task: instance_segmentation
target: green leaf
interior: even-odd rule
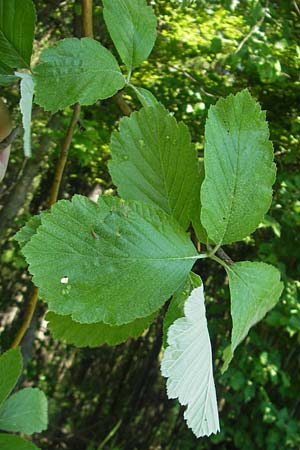
[[[76,39],[78,38],[70,38],[59,42],[56,46],[43,50],[40,57],[40,64],[35,67],[34,72],[34,77],[36,84],[36,91],[35,102],[40,105],[46,110],[52,111],[53,113],[79,101],[82,105],[89,105],[93,104],[100,99],[105,99],[112,96],[125,85],[125,80],[121,72],[117,62],[112,54],[98,42],[90,38]]]
[[[31,75],[29,74],[19,72],[15,72],[15,75],[21,78],[20,91],[21,91],[20,108],[22,116],[22,121],[24,132],[24,139],[23,137],[24,145],[24,153],[25,157],[31,157],[31,125],[32,107],[34,91],[34,82]]]
[[[40,289],[40,296],[49,303],[49,309],[61,315],[71,315],[74,320],[83,323],[104,322],[113,326],[131,322],[138,318],[146,317],[158,310],[162,305],[183,282],[198,256],[188,236],[172,218],[159,209],[147,204],[132,202],[126,203],[116,198],[100,199],[97,205],[85,197],[74,196],[72,201],[60,201],[51,208],[51,212],[42,217],[42,224],[23,250],[36,284]]]
[[[136,67],[142,63],[149,55],[154,45],[156,38],[156,25],[157,23],[155,15],[151,7],[147,5],[146,0],[103,0],[104,8],[103,14],[106,24],[115,46],[122,60],[126,66],[129,73]]]
[[[42,215],[49,213],[49,211],[45,211],[37,215],[32,216],[22,228],[15,234],[14,238],[19,244],[21,248],[25,246],[36,232],[38,228],[41,224],[41,219]]]
[[[36,18],[35,9],[32,0],[0,0],[0,59],[2,63],[12,68],[29,68],[32,51],[32,47],[34,35],[34,30]]]
[[[210,435],[219,431],[219,422],[217,401],[213,375],[212,356],[211,345],[206,321],[203,289],[203,285],[192,291],[184,306],[184,317],[177,319],[170,327],[168,333],[168,346],[164,353],[161,366],[162,375],[167,378],[167,394],[170,399],[178,398],[181,405],[187,405],[184,415],[188,425],[197,437]]]
[[[130,337],[135,338],[139,337],[150,325],[154,321],[155,315],[141,319],[137,319],[134,321],[125,325],[115,326],[108,325],[102,322],[90,324],[83,324],[73,321],[70,316],[62,316],[49,311],[46,316],[46,320],[49,321],[48,326],[55,339],[62,340],[69,344],[75,345],[78,347],[98,347],[104,344],[114,346],[126,341]]]
[[[259,105],[251,96],[248,91],[244,90],[236,95],[231,95],[224,99],[219,100],[216,105],[210,108],[206,124],[205,135],[206,142],[204,155],[205,177],[201,190],[201,200],[202,204],[201,221],[207,232],[210,239],[216,244],[229,244],[243,239],[255,230],[270,206],[272,198],[272,186],[275,180],[276,169],[273,160],[273,148],[269,138],[268,126],[265,117]]]
[[[175,118],[159,103],[156,107],[143,108],[137,112],[133,113],[129,118],[123,118],[120,123],[120,131],[113,133],[111,141],[111,149],[112,159],[109,164],[109,171],[121,197],[132,200],[141,200],[158,206],[176,219],[185,229],[189,225],[196,198],[197,180],[199,175],[196,151],[191,139],[188,128],[181,122],[177,123]]]
[[[261,320],[266,314],[271,309],[275,306],[278,301],[283,289],[283,284],[280,280],[280,273],[274,266],[259,262],[239,262],[226,267],[227,274],[228,274],[231,297],[232,335],[231,340],[231,345],[225,352],[225,361],[222,369],[223,373],[228,367],[233,357],[234,352],[237,347],[247,335],[251,327]]]
[[[190,274],[182,285],[173,295],[163,322],[163,346],[166,347],[167,345],[167,336],[168,330],[171,324],[177,319],[184,316],[184,305],[187,299],[190,295],[193,289],[199,287],[202,283],[201,278],[191,271]]]
[[[135,92],[137,96],[143,107],[149,107],[153,106],[154,107],[159,104],[159,103],[155,96],[148,90],[144,88],[137,87],[132,85],[130,85]]]
[[[0,434],[0,446],[1,450],[39,450],[39,448],[35,446],[32,442],[27,441],[20,437],[15,435],[7,434]]]
[[[26,388],[17,392],[8,398],[0,407],[0,430],[20,432],[30,435],[36,432],[40,432],[46,429],[48,424],[47,401],[45,394],[38,389]]]
[[[16,349],[11,349],[1,355],[0,360],[0,405],[8,396],[16,384],[21,374],[23,365],[22,357],[21,352],[19,348],[14,348]]]

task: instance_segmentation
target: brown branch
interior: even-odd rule
[[[83,36],[93,38],[93,0],[82,0],[82,22]]]
[[[117,105],[122,113],[123,114],[126,116],[130,116],[132,112],[132,108],[130,106],[124,99],[121,92],[118,92],[117,94],[113,96],[113,100]]]
[[[69,150],[77,123],[79,123],[81,107],[78,102],[74,106],[73,112],[67,133],[62,145],[60,157],[56,167],[56,169],[52,185],[49,203],[50,206],[54,204],[57,200],[62,178],[68,155]],[[38,288],[34,286],[33,294],[29,301],[23,322],[12,344],[12,348],[18,346],[21,342],[29,326],[37,304],[38,296]],[[83,33],[85,37],[93,37],[93,25],[92,8],[93,4],[92,0],[82,0],[82,13]]]
[[[19,345],[25,334],[30,324],[37,304],[38,296],[38,288],[34,287],[32,296],[31,296],[26,312],[24,320],[20,328],[11,345],[11,348],[15,348]]]
[[[79,103],[76,103],[74,107],[73,112],[67,133],[63,142],[63,143],[59,160],[57,164],[51,190],[50,198],[49,202],[49,206],[53,205],[57,200],[63,174],[66,163],[67,162],[68,154],[75,128],[79,120],[81,107]]]
[[[217,251],[216,253],[220,258],[223,261],[228,265],[230,265],[234,264],[234,262],[226,252],[220,247]]]

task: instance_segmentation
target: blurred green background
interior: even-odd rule
[[[220,372],[221,356],[230,338],[229,294],[225,272],[213,262],[200,262],[195,269],[202,277],[206,285],[208,318],[215,361],[215,373],[221,420],[221,433],[214,437],[197,440],[185,426],[182,411],[177,402],[168,400],[165,391],[165,382],[160,375],[162,316],[140,338],[114,348],[78,349],[53,340],[47,330],[43,318],[46,306],[40,303],[23,344],[26,366],[26,385],[36,384],[45,391],[50,403],[50,422],[48,430],[34,439],[42,449],[93,450],[197,450],[208,449],[231,450],[249,450],[300,449],[300,277],[300,153],[299,142],[300,120],[300,4],[295,0],[193,0],[151,0],[158,19],[158,39],[150,58],[132,75],[135,84],[149,89],[176,117],[188,125],[199,152],[199,158],[203,157],[203,134],[208,108],[220,97],[247,87],[266,110],[275,151],[278,174],[271,209],[256,232],[241,243],[225,248],[234,260],[248,259],[269,262],[280,268],[285,285],[285,290],[279,303],[266,319],[252,330],[246,340],[237,350],[230,368],[223,376]],[[0,305],[1,315],[0,340],[1,352],[8,348],[22,319],[24,303],[29,297],[32,288],[24,259],[12,237],[31,215],[45,208],[61,143],[71,115],[71,108],[52,116],[35,107],[33,124],[33,158],[24,162],[21,138],[14,144],[7,174],[0,187],[0,213],[1,267]],[[116,129],[122,114],[115,98],[82,109],[82,126],[76,130],[59,197],[70,198],[75,192],[90,196],[114,189],[107,170],[110,133]],[[38,16],[34,58],[37,62],[41,49],[65,37],[81,35],[80,23],[81,1],[35,0]],[[103,21],[101,0],[94,0],[94,37],[116,54]],[[7,102],[15,123],[20,123],[18,84],[0,88],[0,94]],[[132,109],[139,108],[137,100],[129,90],[122,94]]]

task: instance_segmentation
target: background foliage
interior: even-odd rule
[[[228,250],[233,259],[263,260],[280,267],[285,284],[285,290],[279,303],[266,319],[252,330],[245,343],[239,347],[229,370],[221,376],[221,353],[228,344],[231,325],[228,313],[228,282],[222,269],[212,262],[200,262],[197,269],[205,281],[208,300],[208,317],[216,367],[217,390],[221,412],[221,434],[198,441],[184,425],[179,405],[166,399],[164,382],[159,373],[162,328],[161,317],[139,340],[131,340],[113,349],[105,346],[95,349],[76,349],[53,340],[45,328],[44,306],[40,304],[23,344],[23,350],[27,367],[25,386],[38,385],[47,395],[50,405],[49,428],[34,441],[44,449],[97,450],[188,449],[300,449],[299,349],[300,337],[299,273],[300,199],[299,112],[300,16],[296,1],[200,0],[194,2],[153,0],[152,4],[158,18],[158,39],[148,61],[134,72],[135,83],[151,90],[159,100],[189,127],[201,158],[203,148],[203,133],[208,107],[220,97],[247,87],[266,110],[274,145],[278,173],[271,210],[255,234],[243,241],[238,250],[233,246]],[[17,245],[11,238],[29,217],[45,207],[61,141],[70,118],[70,109],[52,116],[35,107],[33,123],[33,159],[24,161],[21,140],[14,145],[8,172],[0,188],[1,280],[0,295],[1,325],[1,351],[7,349],[22,318],[24,300],[28,299],[31,290],[25,262]],[[76,131],[60,194],[60,198],[70,198],[76,193],[92,196],[114,188],[107,171],[109,137],[122,116],[117,97],[83,109],[81,127]],[[80,36],[80,1],[34,0],[39,17],[35,44],[35,61],[43,47],[65,37]],[[110,50],[114,48],[104,24],[101,1],[95,1],[95,37]],[[18,85],[1,88],[1,94],[7,101],[16,123],[20,122]],[[133,109],[139,104],[129,89],[124,96]]]

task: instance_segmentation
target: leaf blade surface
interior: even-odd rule
[[[82,105],[89,105],[93,104],[100,99],[105,99],[112,96],[125,85],[125,80],[121,72],[117,62],[113,55],[99,43],[93,39],[89,38],[67,38],[60,42],[55,46],[44,49],[40,57],[40,63],[34,68],[34,77],[36,85],[36,91],[35,102],[53,113],[79,101]],[[52,95],[54,91],[57,95]]]
[[[280,273],[274,266],[260,262],[238,262],[233,264],[226,269],[228,275],[231,298],[232,331],[231,344],[229,348],[225,350],[225,361],[222,369],[223,373],[228,367],[233,357],[234,351],[247,335],[251,327],[261,320],[269,310],[273,308],[278,301],[283,289],[283,284],[280,280]]]
[[[256,229],[270,206],[272,198],[272,186],[275,180],[276,169],[273,159],[273,147],[269,139],[269,132],[267,123],[265,119],[265,113],[261,111],[259,104],[252,98],[248,91],[244,90],[236,95],[230,95],[225,99],[220,99],[215,106],[211,107],[209,112],[205,130],[205,148],[204,155],[205,177],[201,190],[201,221],[207,232],[210,239],[217,245],[230,243],[241,240],[246,237]]]
[[[197,194],[198,164],[195,148],[191,141],[188,129],[182,122],[178,123],[162,105],[159,104],[153,107],[144,108],[134,113],[128,118],[122,118],[120,125],[120,131],[113,134],[111,141],[111,149],[112,159],[109,163],[109,171],[121,197],[130,200],[139,200],[156,205],[176,219],[185,229],[190,222]]]
[[[71,202],[62,200],[53,206],[50,213],[42,216],[42,224],[23,250],[36,284],[40,289],[41,297],[49,303],[49,309],[61,315],[71,315],[74,320],[83,323],[93,323],[102,321],[111,325],[120,325],[150,315],[159,309],[168,298],[180,285],[186,277],[198,256],[187,235],[175,221],[161,210],[150,205],[136,202],[124,202],[116,198],[100,199],[99,206],[82,196],[74,196]]]
[[[217,401],[213,375],[211,344],[207,327],[204,302],[203,285],[192,291],[185,304],[184,309],[185,317],[179,318],[170,326],[168,334],[168,346],[164,354],[161,366],[162,375],[167,378],[167,393],[169,398],[178,398],[180,403],[187,407],[184,414],[187,424],[197,437],[206,436],[219,431],[219,423]]]
[[[122,60],[125,64],[129,73],[148,57],[154,45],[156,38],[156,18],[152,9],[145,0],[116,0],[112,1],[108,0],[103,0],[104,8],[104,19],[115,46]]]

